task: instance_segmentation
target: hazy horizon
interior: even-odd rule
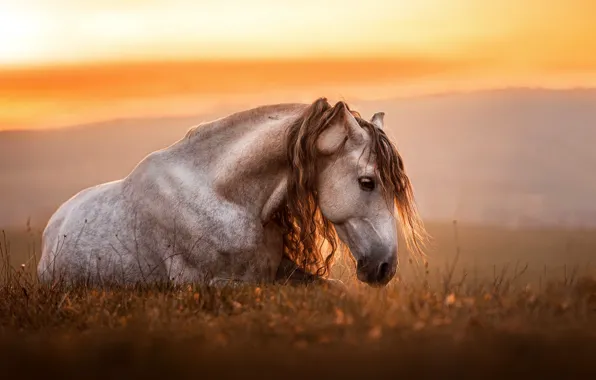
[[[107,65],[52,67],[29,69],[0,70],[0,104],[0,130],[53,128],[119,118],[155,117],[198,114],[223,105],[249,107],[264,104],[291,102],[310,102],[319,96],[350,101],[391,99],[519,88],[563,90],[596,88],[596,80],[586,79],[575,85],[560,77],[544,79],[539,76],[516,77],[511,73],[509,79],[470,72],[455,63],[416,61],[372,60],[245,62],[204,62],[126,63]]]
[[[596,91],[596,86],[592,87],[577,86],[571,87],[512,86],[459,89],[411,92],[401,91],[391,92],[383,96],[358,98],[357,95],[348,97],[344,96],[329,96],[323,92],[318,93],[314,91],[296,91],[279,92],[272,94],[260,94],[260,96],[245,96],[229,97],[227,102],[217,99],[203,100],[203,103],[194,103],[187,109],[188,101],[176,110],[159,108],[150,112],[129,112],[100,114],[77,121],[76,119],[60,124],[47,124],[36,127],[15,125],[4,129],[0,127],[0,134],[8,132],[37,132],[86,128],[118,122],[167,119],[183,119],[214,115],[223,116],[249,108],[268,104],[285,103],[301,103],[308,104],[318,97],[326,97],[332,102],[343,100],[355,105],[365,102],[410,101],[414,100],[434,99],[449,96],[469,96],[508,92],[529,92],[538,91],[567,94],[579,92],[589,94]],[[162,100],[156,102],[160,104],[169,103]]]

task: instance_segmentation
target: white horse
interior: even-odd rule
[[[303,282],[325,282],[340,240],[347,245],[357,265],[357,279],[371,285],[383,286],[389,282],[397,270],[397,217],[410,247],[421,254],[425,232],[416,210],[412,189],[399,154],[382,129],[384,113],[379,112],[368,122],[341,101],[332,107],[324,97],[311,104],[284,104],[263,106],[237,113],[193,128],[179,141],[144,158],[126,178],[85,189],[64,203],[50,219],[43,234],[42,255],[38,267],[39,278],[46,283],[60,279],[98,284],[147,282],[208,283],[232,280],[246,283]]]

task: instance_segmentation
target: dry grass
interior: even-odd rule
[[[159,376],[204,377],[209,374],[249,377],[326,377],[330,375],[413,377],[458,375],[466,373],[484,377],[502,377],[514,374],[566,376],[596,371],[593,355],[596,350],[596,281],[586,273],[571,270],[558,276],[541,273],[539,282],[531,282],[525,264],[474,276],[465,258],[471,243],[464,238],[468,231],[460,234],[453,254],[445,254],[449,264],[405,269],[410,272],[383,289],[373,289],[352,280],[349,265],[340,262],[336,268],[349,285],[346,292],[318,287],[250,287],[214,289],[192,285],[97,289],[56,285],[52,287],[37,285],[32,270],[35,259],[27,260],[35,251],[35,244],[16,243],[11,246],[0,237],[2,257],[2,281],[0,285],[0,368],[21,377],[54,375],[87,378]],[[595,252],[583,241],[586,258]],[[449,225],[443,235],[454,237]],[[539,239],[554,235],[546,232]],[[26,263],[24,269],[14,261]],[[17,245],[21,253],[12,253]]]

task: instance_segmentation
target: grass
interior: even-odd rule
[[[179,286],[163,285],[100,289],[60,285],[42,286],[37,283],[33,272],[38,235],[30,230],[1,236],[0,329],[0,368],[19,377],[62,376],[79,378],[134,377],[203,377],[216,376],[296,378],[337,376],[445,377],[469,374],[486,378],[500,378],[516,374],[566,376],[596,374],[596,281],[587,265],[596,245],[593,231],[514,231],[446,225],[429,228],[436,239],[429,264],[417,266],[404,260],[402,275],[385,288],[376,290],[354,281],[348,260],[339,260],[334,276],[343,278],[348,286],[346,291],[316,287],[250,286],[218,289],[193,285]],[[511,257],[516,259],[510,266],[493,264]],[[537,256],[531,247],[542,247],[542,256]],[[474,256],[483,249],[487,257]],[[498,255],[503,246],[509,249]]]

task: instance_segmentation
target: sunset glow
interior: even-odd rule
[[[150,0],[94,1],[56,0],[24,0],[0,5],[0,32],[2,39],[0,50],[0,63],[6,65],[32,65],[104,60],[187,59],[224,59],[357,56],[392,57],[416,54],[447,57],[484,58],[501,58],[502,63],[541,62],[545,64],[563,64],[568,61],[578,64],[587,59],[594,63],[596,3],[588,0],[557,1],[553,0],[520,2],[509,0],[494,2],[467,0],[422,0],[414,2],[399,0],[372,0],[365,2],[304,0],[291,4],[270,0],[234,1]],[[515,54],[506,57],[505,52]]]
[[[260,82],[254,82],[255,77],[279,85],[276,91],[306,84],[313,92],[327,87],[345,96],[347,87],[396,84],[438,91],[487,86],[589,86],[596,83],[596,3],[589,0],[500,1],[452,0],[371,0],[364,2],[304,0],[291,3],[268,0],[243,1],[141,0],[78,1],[72,0],[23,0],[16,2],[0,1],[0,129],[38,127],[54,117],[52,124],[76,120],[63,117],[66,108],[88,101],[98,102],[97,96],[115,101],[122,97],[153,97],[208,94],[209,90],[197,83],[208,81],[207,88],[228,93],[260,92]],[[132,74],[140,64],[150,76]],[[259,74],[260,62],[266,62],[267,72]],[[295,62],[310,62],[308,71]],[[208,62],[225,62],[221,67]],[[101,86],[99,93],[88,94]],[[375,96],[367,92],[360,97]],[[198,62],[195,66],[183,62]]]

